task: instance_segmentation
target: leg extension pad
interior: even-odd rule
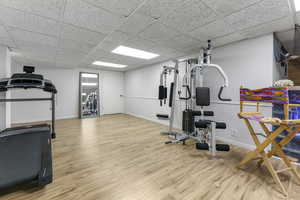
[[[206,143],[196,143],[196,149],[199,150],[209,150],[209,145]]]

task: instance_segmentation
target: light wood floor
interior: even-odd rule
[[[103,116],[99,119],[74,119],[57,121],[57,138],[53,144],[55,178],[53,183],[40,190],[32,189],[19,191],[0,197],[0,200],[77,200],[198,200],[212,200],[216,199],[231,200],[267,200],[284,199],[265,168],[256,169],[255,164],[248,165],[246,169],[241,170],[234,167],[248,151],[235,147],[230,153],[224,152],[219,153],[219,159],[210,159],[209,153],[195,150],[194,145],[190,144],[185,146],[178,144],[164,145],[167,138],[158,133],[167,128],[155,123],[125,115]],[[290,193],[289,199],[300,200],[300,186],[296,184],[288,173],[281,176]],[[279,163],[281,161],[273,161]]]

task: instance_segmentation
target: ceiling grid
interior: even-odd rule
[[[90,64],[97,59],[108,62],[128,65],[128,67],[120,70],[126,70],[164,61],[177,57],[195,53],[204,45],[206,40],[211,39],[214,46],[221,46],[230,43],[274,32],[293,28],[295,23],[300,23],[300,14],[295,12],[290,0],[232,0],[228,1],[220,0],[0,0],[0,44],[10,47],[14,53],[14,58],[28,64],[58,67],[95,67]],[[119,45],[123,45],[159,54],[160,56],[152,60],[143,60],[114,54],[110,52]]]

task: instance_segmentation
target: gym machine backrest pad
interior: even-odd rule
[[[210,89],[207,87],[197,87],[196,90],[196,105],[199,106],[209,106],[210,104]]]
[[[0,132],[0,192],[7,188],[23,182],[33,181],[41,186],[52,182],[52,164],[51,131],[50,126],[46,124],[30,126],[25,126],[6,129]]]

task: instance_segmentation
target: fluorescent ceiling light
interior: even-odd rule
[[[83,81],[82,86],[96,86],[98,84],[96,83],[88,83],[84,82]]]
[[[98,78],[98,75],[96,74],[83,73],[80,75],[84,78]]]
[[[118,64],[107,62],[99,61],[95,61],[91,64],[95,65],[104,66],[108,67],[121,68],[127,67],[127,65]]]
[[[145,59],[147,60],[152,59],[159,56],[158,54],[153,53],[141,50],[128,47],[124,46],[120,45],[122,46],[119,46],[113,50],[112,49],[112,53],[118,54],[121,55],[129,56],[138,58]]]
[[[86,93],[82,93],[82,96],[86,96],[87,94]]]
[[[294,0],[295,7],[296,11],[300,11],[300,0]]]

